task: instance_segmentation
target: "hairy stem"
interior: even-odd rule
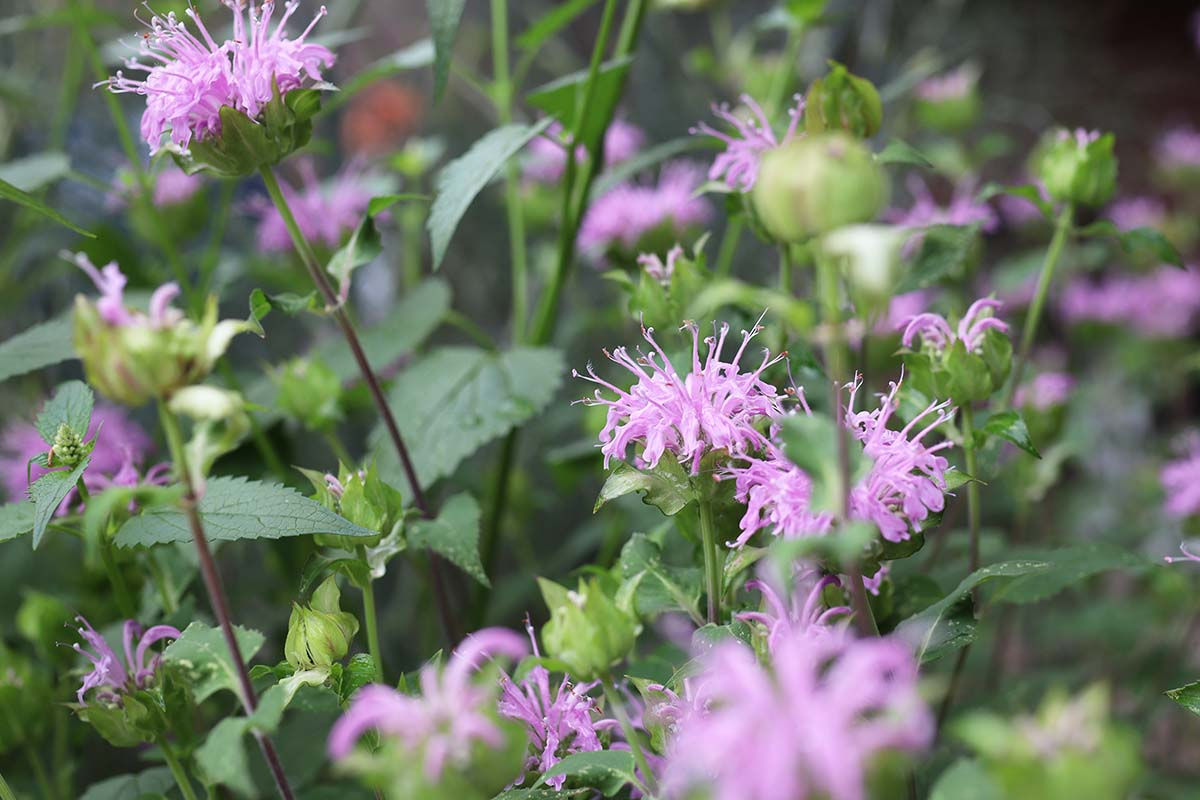
[[[618,721],[636,762],[650,795],[657,794],[657,780],[648,763],[641,740],[636,731],[633,727],[626,712],[618,689],[612,677],[607,675],[601,682],[606,699]]]
[[[400,460],[412,493],[414,505],[424,519],[433,518],[414,466],[393,414],[383,393],[379,380],[370,365],[353,326],[320,265],[314,252],[297,223],[270,167],[262,166],[260,172],[270,196],[285,223],[295,247],[313,282],[330,309],[350,349]],[[431,584],[444,635],[451,647],[461,638],[457,622],[450,606],[440,556],[433,555],[430,560]]]
[[[707,622],[714,624],[721,624],[721,603],[723,566],[717,541],[711,501],[703,496],[698,502],[700,526],[704,560],[707,600]]]
[[[1056,268],[1073,224],[1073,205],[1067,202],[1060,212],[1056,220],[1053,236],[1046,252],[1041,269],[1034,297],[1026,315],[1022,336],[1017,358],[1014,365],[1004,407],[1011,406],[1031,352],[1042,312]]]
[[[164,736],[159,739],[158,743],[169,768],[185,800],[198,800],[190,780],[180,761]]]
[[[257,698],[234,629],[227,599],[215,561],[212,555],[198,510],[198,499],[187,462],[181,429],[177,418],[167,407],[165,401],[159,400],[160,420],[165,433],[177,478],[184,484],[185,492],[182,505],[189,523],[197,553],[200,570],[209,598],[213,613],[219,624],[237,674],[239,698],[248,716],[253,714],[257,708]],[[253,731],[282,799],[292,800],[294,795],[270,738],[262,732]]]

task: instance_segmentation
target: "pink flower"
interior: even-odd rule
[[[1147,196],[1134,196],[1121,199],[1113,203],[1108,210],[1109,217],[1116,226],[1122,230],[1127,231],[1142,227],[1161,228],[1167,216],[1167,210],[1165,204],[1158,198]]]
[[[501,715],[524,724],[532,747],[538,754],[528,756],[525,770],[545,773],[567,755],[582,752],[594,752],[602,749],[597,733],[616,724],[613,720],[598,720],[599,710],[587,692],[596,686],[596,682],[572,686],[567,675],[552,693],[550,685],[550,672],[539,664],[518,684],[506,674],[501,675],[501,696],[497,707]],[[559,775],[547,780],[547,785],[560,790],[567,776]],[[526,620],[526,626],[535,656],[540,656],[532,626]]]
[[[891,298],[886,314],[875,324],[874,332],[878,335],[891,335],[903,327],[909,319],[925,311],[933,301],[934,295],[933,289],[921,289],[896,295]]]
[[[739,456],[766,445],[766,438],[753,427],[756,423],[782,413],[781,395],[760,377],[765,369],[783,358],[765,351],[761,363],[752,372],[741,372],[740,361],[751,339],[762,329],[758,326],[743,332],[742,343],[729,362],[722,359],[729,324],[722,324],[717,335],[704,339],[709,351],[702,363],[699,354],[699,327],[689,322],[682,326],[693,335],[691,371],[681,377],[653,337],[653,329],[643,329],[643,335],[653,350],[634,359],[623,346],[605,355],[631,372],[637,380],[628,392],[598,377],[589,363],[587,378],[574,371],[572,375],[588,380],[615,394],[613,400],[605,397],[600,389],[580,403],[608,406],[607,421],[599,436],[606,469],[613,458],[624,459],[631,444],[641,445],[641,452],[634,457],[640,467],[651,468],[668,452],[697,475],[702,458],[709,452],[722,449]]]
[[[732,642],[721,643],[701,659],[703,686],[691,709],[684,711],[669,742],[663,784],[667,798],[685,798],[699,786],[710,790],[712,800],[865,800],[866,775],[876,757],[884,751],[916,752],[932,743],[935,721],[917,691],[918,667],[906,645],[892,638],[851,639],[847,634],[815,636],[790,630],[779,637],[767,667],[758,663],[749,648]]]
[[[347,757],[366,730],[375,729],[405,749],[422,755],[425,775],[430,781],[437,781],[445,768],[462,769],[468,762],[473,744],[478,741],[496,749],[504,745],[503,732],[488,712],[493,706],[496,688],[494,684],[481,685],[471,679],[473,671],[487,658],[500,657],[516,660],[527,654],[528,648],[518,634],[503,628],[487,628],[474,633],[459,645],[442,671],[432,664],[424,665],[419,674],[420,696],[410,696],[382,684],[367,685],[356,693],[349,708],[333,726],[328,741],[328,752],[335,761]]]
[[[1029,383],[1018,388],[1014,395],[1013,404],[1018,407],[1031,407],[1038,410],[1047,410],[1065,404],[1076,382],[1073,376],[1064,372],[1049,371],[1037,374]]]
[[[965,98],[974,89],[979,77],[979,69],[972,64],[963,64],[957,68],[941,75],[929,78],[918,84],[915,90],[915,94],[919,99],[931,102],[941,102]]]
[[[368,184],[368,176],[359,162],[351,162],[326,183],[319,182],[312,161],[303,158],[297,163],[303,184],[298,189],[281,180],[280,187],[301,231],[310,242],[319,243],[331,249],[339,247],[344,236],[355,229],[366,211],[373,194]],[[277,208],[265,200],[254,208],[262,215],[257,230],[257,248],[264,253],[291,253],[293,244],[285,223]]]
[[[1200,433],[1194,432],[1183,439],[1184,454],[1178,459],[1169,463],[1162,469],[1160,476],[1166,495],[1165,509],[1168,515],[1177,518],[1187,517],[1200,512]],[[1185,555],[1191,555],[1184,550]]]
[[[977,299],[968,309],[956,329],[952,329],[944,317],[933,313],[918,314],[906,322],[902,337],[902,345],[907,348],[913,348],[916,337],[921,336],[923,346],[930,347],[939,353],[950,347],[956,342],[962,340],[968,352],[980,353],[984,336],[991,328],[1005,334],[1009,329],[1008,325],[992,314],[1004,306],[999,300],[990,297]]]
[[[760,160],[764,153],[804,134],[796,131],[804,110],[805,101],[801,95],[795,96],[796,104],[788,113],[789,123],[782,138],[777,138],[764,111],[754,98],[747,94],[742,94],[739,99],[749,112],[738,115],[726,104],[712,106],[712,113],[732,126],[733,134],[723,132],[703,122],[690,130],[691,135],[707,135],[725,142],[726,149],[716,157],[708,172],[709,180],[721,180],[734,189],[748,193],[756,182]]]
[[[894,224],[907,227],[919,228],[937,225],[948,225],[963,226],[977,224],[986,232],[994,231],[998,226],[999,220],[994,211],[987,203],[975,200],[976,190],[974,182],[964,182],[955,186],[949,205],[944,207],[937,203],[925,182],[915,174],[909,174],[906,184],[914,204],[907,210],[895,208],[886,212],[885,219]]]
[[[335,56],[321,45],[304,42],[307,35],[326,12],[323,6],[305,31],[296,40],[285,37],[283,27],[298,7],[298,2],[285,2],[283,15],[273,32],[269,29],[275,6],[274,0],[249,1],[248,20],[242,15],[247,5],[245,0],[222,0],[234,13],[233,38],[218,45],[193,7],[184,10],[200,34],[196,37],[174,13],[151,16],[138,53],[147,61],[129,58],[125,68],[146,73],[143,79],[128,78],[120,71],[105,83],[112,92],[132,92],[146,97],[148,103],[141,122],[141,132],[152,153],[157,152],[166,133],[174,144],[185,152],[192,140],[204,140],[221,133],[219,110],[224,106],[234,107],[254,120],[272,96],[274,80],[282,95],[303,85],[306,80],[321,80],[321,69],[332,66]]]
[[[555,184],[562,176],[566,167],[566,150],[561,141],[562,125],[556,122],[549,127],[545,134],[534,139],[529,145],[522,171],[526,183]],[[626,162],[640,151],[645,141],[645,135],[638,126],[620,119],[615,119],[608,127],[604,140],[604,162],[606,166],[612,166]],[[576,149],[576,163],[586,160],[586,148],[580,144]]]
[[[1169,266],[1162,266],[1147,274],[1113,276],[1098,282],[1077,279],[1066,286],[1058,302],[1059,311],[1068,323],[1097,322],[1128,326],[1147,338],[1176,338],[1186,336],[1191,332],[1200,309],[1200,270],[1194,267],[1183,270]]]
[[[165,484],[169,465],[161,464],[152,467],[144,475],[139,471],[153,447],[150,437],[118,407],[99,402],[95,407],[85,441],[94,441],[90,462],[82,478],[89,493],[97,493],[114,486],[135,486],[140,483],[160,485]],[[24,498],[28,487],[27,466],[30,459],[49,450],[34,425],[24,421],[9,422],[0,434],[0,482],[9,501],[14,502]],[[62,516],[79,505],[79,498],[73,489],[56,512]],[[33,464],[29,474],[34,481],[48,470]]]
[[[675,233],[677,237],[689,228],[707,222],[713,213],[708,201],[692,195],[703,181],[703,173],[693,164],[677,161],[664,165],[656,185],[624,183],[615,187],[595,201],[588,210],[581,225],[578,240],[579,250],[598,262],[608,249],[616,245],[633,250],[643,235],[660,228],[666,228]]]
[[[157,208],[181,204],[193,197],[203,187],[204,179],[201,175],[189,175],[175,166],[167,166],[155,175],[149,176],[153,186],[151,200]],[[117,210],[126,207],[139,192],[132,172],[128,167],[120,169],[113,175],[112,190],[106,198],[106,207],[111,210]]]
[[[84,617],[78,615],[76,619],[82,626],[77,631],[91,649],[86,649],[76,642],[72,648],[92,662],[93,670],[84,677],[82,685],[77,691],[77,702],[86,706],[85,697],[90,690],[97,690],[93,698],[109,703],[120,703],[123,694],[134,689],[146,687],[153,679],[162,657],[156,653],[147,663],[146,655],[152,645],[164,639],[180,637],[180,633],[176,628],[166,625],[156,625],[144,631],[136,620],[126,620],[123,630],[124,664],[101,635],[96,632]],[[140,637],[135,651],[132,642]]]
[[[800,635],[818,636],[824,633],[840,634],[842,626],[834,624],[834,620],[840,617],[848,619],[852,609],[845,606],[824,607],[822,595],[827,586],[840,586],[840,580],[834,575],[821,576],[815,568],[798,565],[796,583],[787,603],[767,581],[753,580],[746,583],[746,590],[756,590],[762,595],[765,606],[764,611],[744,612],[735,615],[739,620],[761,624],[766,629],[768,650],[773,653],[785,637]]]
[[[1167,131],[1158,141],[1155,154],[1161,168],[1167,170],[1195,168],[1200,166],[1200,131],[1190,126],[1180,126]]]
[[[683,256],[683,248],[677,244],[667,253],[665,264],[656,253],[641,253],[637,259],[638,264],[644,268],[645,272],[664,286],[669,286],[672,278],[677,260]]]
[[[102,296],[96,301],[97,311],[102,320],[109,325],[119,327],[145,324],[158,330],[173,326],[183,318],[182,312],[172,307],[171,302],[181,293],[177,283],[170,282],[161,286],[154,291],[149,302],[149,315],[129,310],[125,305],[123,293],[127,280],[114,260],[98,270],[85,253],[80,252],[74,255],[63,253],[63,257],[71,260],[90,277]]]
[[[832,527],[833,517],[829,512],[814,512],[811,508],[812,481],[804,470],[792,463],[774,445],[767,445],[767,459],[745,457],[739,460],[746,465],[730,466],[726,472],[735,478],[735,497],[747,506],[739,524],[741,533],[735,540],[725,543],[732,548],[742,548],[758,531],[766,529],[773,535],[788,538],[827,534]]]
[[[863,578],[863,582],[866,589],[874,596],[878,596],[882,587],[883,582],[890,573],[891,564],[883,564],[876,572],[873,576]]]

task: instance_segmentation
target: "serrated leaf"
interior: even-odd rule
[[[0,542],[4,542],[21,536],[32,531],[34,518],[34,505],[30,502],[15,502],[0,506]]]
[[[915,257],[906,269],[895,291],[899,294],[929,287],[947,278],[962,276],[978,240],[978,225],[934,225],[922,229],[920,246]]]
[[[153,767],[138,773],[112,777],[89,786],[80,797],[80,800],[142,800],[167,794],[176,784],[169,767]]]
[[[1165,695],[1173,700],[1183,708],[1193,714],[1200,715],[1200,681],[1195,681],[1174,689],[1164,692]]]
[[[1053,564],[1053,568],[1042,572],[1032,573],[1008,582],[993,595],[993,601],[1023,604],[1040,602],[1077,583],[1099,573],[1120,569],[1142,569],[1149,566],[1149,562],[1144,558],[1128,550],[1101,543],[1089,543],[1058,550],[1045,551],[1037,554]]]
[[[449,244],[462,217],[480,191],[496,176],[507,161],[550,125],[553,120],[547,117],[532,125],[511,124],[494,129],[475,142],[465,154],[445,165],[435,177],[435,196],[427,222],[427,228],[431,237],[434,271],[439,268]]]
[[[58,363],[76,358],[72,338],[72,313],[66,313],[60,317],[34,326],[0,344],[0,381]]]
[[[534,89],[526,97],[526,102],[561,121],[565,129],[575,134],[575,140],[594,153],[616,108],[624,81],[633,60],[632,56],[627,55],[601,64],[596,75],[589,106],[584,119],[576,119],[576,115],[582,111],[581,100],[587,91],[590,70],[585,69],[564,76]]]
[[[205,496],[199,501],[199,509],[208,539],[222,541],[264,538],[274,539],[313,534],[327,534],[369,538],[378,534],[347,520],[314,501],[285,486],[249,480],[243,477],[220,477],[209,480]],[[113,539],[121,547],[149,546],[163,543],[191,541],[191,530],[184,512],[177,508],[151,508],[126,521]]]
[[[95,238],[95,235],[78,226],[59,213],[31,195],[8,182],[0,178],[0,198],[16,203],[48,218],[76,232],[89,238]]]
[[[450,498],[443,506],[435,520],[419,520],[410,524],[407,536],[410,546],[427,548],[441,555],[485,586],[491,586],[480,560],[479,549],[480,510],[474,498],[470,494],[462,493]]]
[[[657,508],[668,516],[674,516],[697,497],[688,475],[678,463],[668,456],[660,461],[655,467],[643,470],[623,462],[617,462],[608,476],[600,492],[593,509],[593,514],[609,501],[633,492],[641,492],[644,502]]]
[[[359,267],[371,262],[382,252],[382,241],[371,214],[366,214],[343,247],[332,255],[326,269],[338,282],[340,299],[344,299],[348,295],[352,273]]]
[[[466,0],[426,0],[435,54],[433,66],[434,76],[434,85],[433,100],[435,105],[439,102],[448,81],[453,53],[453,48]]]
[[[575,778],[577,782],[593,787],[606,796],[612,796],[625,785],[634,782],[634,760],[631,752],[618,750],[601,750],[570,754],[545,772],[532,788],[538,788],[544,785],[548,779],[561,775]]]
[[[162,655],[164,662],[174,662],[192,672],[194,679],[192,686],[197,704],[218,691],[227,690],[240,694],[240,687],[237,671],[226,645],[221,629],[192,621],[179,637],[165,648]],[[235,626],[234,631],[243,659],[248,663],[261,647],[264,641],[263,635],[255,630]]]
[[[975,436],[977,448],[982,447],[989,437],[996,436],[1013,444],[1036,458],[1040,459],[1041,455],[1032,443],[1028,429],[1024,420],[1018,412],[1011,410],[991,415],[976,432]]]
[[[920,167],[926,169],[933,168],[934,164],[925,156],[906,142],[898,139],[892,139],[876,156],[877,162],[884,165],[893,164],[900,164]]]
[[[556,349],[523,347],[497,353],[470,347],[443,347],[428,354],[400,374],[387,398],[414,462],[419,481],[426,486],[454,471],[461,462],[484,444],[500,436],[537,414],[549,403],[561,385],[565,369],[562,353]],[[373,431],[370,442],[386,480],[408,491],[395,451],[381,423]]]
[[[92,390],[82,381],[69,381],[60,385],[37,417],[35,425],[44,442],[48,445],[53,445],[60,425],[64,424],[82,437],[88,429],[94,404],[94,396]]]
[[[643,533],[634,533],[622,549],[618,563],[624,581],[634,583],[633,596],[635,612],[642,618],[652,618],[666,611],[676,609],[698,617],[696,609],[701,595],[703,579],[701,571],[698,567],[677,567],[663,564],[661,547]]]
[[[36,550],[40,544],[50,521],[61,504],[75,487],[77,482],[83,475],[90,462],[89,453],[70,471],[62,470],[49,472],[43,475],[28,488],[29,496],[33,503],[34,509],[32,532],[33,536],[32,547]]]
[[[365,652],[353,655],[343,670],[341,681],[338,688],[339,696],[342,702],[346,702],[358,689],[376,680],[374,662],[371,656]]]

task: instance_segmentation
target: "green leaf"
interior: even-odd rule
[[[288,315],[293,315],[303,312],[319,312],[322,307],[315,290],[304,295],[300,295],[293,293],[267,294],[262,290],[257,288],[251,291],[249,298],[250,313],[254,320],[261,322],[272,310],[277,309]]]
[[[561,351],[548,348],[519,347],[499,354],[470,347],[444,347],[433,351],[401,373],[389,394],[389,401],[414,462],[422,486],[452,473],[461,462],[484,444],[534,416],[548,404],[561,385],[565,369]],[[408,491],[393,447],[381,423],[372,433],[371,442],[383,475],[388,481]]]
[[[978,226],[933,225],[922,230],[920,249],[900,280],[896,293],[906,293],[931,286],[947,278],[961,276],[978,242]]]
[[[176,785],[169,767],[151,767],[139,773],[116,776],[91,785],[80,795],[80,800],[142,800],[165,795]]]
[[[463,492],[450,498],[443,506],[435,520],[418,520],[409,526],[408,541],[411,546],[427,548],[443,556],[486,587],[491,585],[481,565],[479,552],[480,510],[474,498]]]
[[[666,456],[655,467],[645,470],[639,469],[624,462],[617,462],[608,476],[600,492],[593,509],[593,514],[609,501],[636,491],[642,493],[644,502],[657,508],[668,516],[673,516],[696,498],[696,493],[686,472],[672,457]]]
[[[312,500],[285,486],[249,480],[243,477],[220,477],[209,480],[206,493],[199,503],[199,510],[209,539],[221,541],[264,538],[274,539],[313,534],[326,534],[356,537],[372,537],[378,533],[352,523]],[[131,547],[191,541],[191,532],[185,513],[177,508],[151,508],[126,521],[113,539],[119,547]]]
[[[162,655],[164,662],[173,662],[190,671],[194,677],[192,687],[198,704],[218,691],[229,690],[236,694],[241,693],[237,670],[231,658],[220,628],[208,626],[199,622],[191,622],[179,637],[165,648]],[[242,658],[248,663],[262,646],[265,637],[257,631],[236,626],[234,630]]]
[[[34,505],[29,502],[14,502],[0,506],[0,542],[4,542],[21,536],[31,531],[33,527],[34,517]]]
[[[1195,681],[1174,689],[1164,692],[1165,695],[1173,700],[1186,710],[1196,715],[1200,715],[1200,681]]]
[[[1004,795],[977,760],[964,758],[958,760],[941,774],[931,792],[929,800],[1004,800]]]
[[[1008,582],[993,595],[993,601],[1026,604],[1042,601],[1083,580],[1099,573],[1121,569],[1140,570],[1150,566],[1150,562],[1137,554],[1125,549],[1102,543],[1089,543],[1061,549],[1033,553],[1052,564],[1052,568],[1018,577]]]
[[[352,273],[355,269],[372,261],[382,252],[382,241],[371,215],[366,214],[343,247],[333,254],[326,269],[338,282],[340,299],[344,300],[348,295]]]
[[[1166,236],[1156,229],[1148,227],[1140,227],[1129,230],[1122,230],[1109,220],[1100,220],[1076,230],[1079,235],[1089,237],[1109,237],[1117,240],[1123,251],[1131,255],[1148,255],[1156,260],[1180,267],[1184,266],[1183,258],[1175,247]]]
[[[0,179],[25,192],[33,192],[45,187],[62,178],[70,172],[70,160],[64,152],[48,152],[29,156],[0,165]]]
[[[435,105],[439,102],[447,84],[450,72],[454,44],[466,0],[426,0],[435,54],[433,66],[434,76],[434,86],[433,99]]]
[[[83,437],[89,428],[94,402],[93,391],[85,383],[76,380],[61,384],[36,418],[35,425],[44,442],[48,445],[53,445],[59,427],[64,424],[71,430]]]
[[[842,480],[836,457],[838,432],[836,426],[829,417],[821,415],[795,415],[784,420],[781,436],[786,457],[806,472],[812,481],[811,506],[816,511],[833,510],[840,502],[840,487]],[[872,462],[865,454],[861,445],[851,440],[849,446],[851,485],[855,484],[870,471]]]
[[[246,749],[243,740],[248,731],[245,718],[230,717],[222,720],[212,729],[202,745],[195,751],[195,760],[206,782],[226,786],[242,797],[256,796],[257,792],[252,778]]]
[[[510,124],[494,129],[473,144],[465,154],[445,165],[435,177],[435,197],[427,223],[432,243],[434,270],[439,268],[451,239],[465,212],[479,192],[495,177],[507,161],[550,125],[553,120],[546,118],[533,125]]]
[[[628,55],[602,63],[597,73],[595,86],[586,118],[582,120],[576,119],[576,114],[581,112],[581,100],[585,93],[590,72],[586,69],[567,75],[536,88],[527,95],[526,100],[530,105],[561,121],[566,130],[575,134],[576,141],[586,146],[590,152],[595,152],[619,100],[625,77],[633,61],[633,57]]]
[[[622,576],[626,582],[635,582],[634,599],[634,609],[640,618],[651,618],[670,610],[681,610],[692,615],[697,615],[696,609],[701,595],[703,578],[699,567],[676,567],[663,564],[661,547],[643,533],[634,533],[622,549],[618,563]]]
[[[596,0],[567,0],[554,5],[516,39],[515,43],[522,50],[531,52],[536,50],[548,39],[564,28],[598,1]]]
[[[356,653],[350,660],[343,671],[339,688],[339,696],[342,702],[346,701],[360,688],[376,680],[376,676],[373,658],[367,653]]]
[[[26,207],[76,232],[89,238],[95,238],[95,235],[78,226],[33,196],[0,178],[0,199],[5,199]]]
[[[1032,204],[1042,213],[1043,217],[1050,218],[1054,212],[1053,205],[1047,200],[1043,199],[1041,191],[1037,186],[1030,184],[1005,186],[993,182],[989,182],[983,186],[976,198],[978,202],[984,202],[998,195],[1008,195],[1025,199]]]
[[[548,779],[561,775],[575,778],[577,782],[590,786],[600,791],[606,796],[612,796],[625,785],[634,782],[634,762],[632,752],[618,750],[600,750],[569,755],[544,773],[532,788],[538,788],[544,785]]]
[[[991,415],[975,433],[976,447],[982,447],[989,437],[996,436],[1013,444],[1036,458],[1042,457],[1031,441],[1029,432],[1024,420],[1018,412],[1010,410]]]
[[[373,217],[392,207],[397,204],[404,202],[412,202],[427,203],[431,200],[428,195],[417,193],[402,193],[398,194],[390,194],[373,197],[368,204],[367,214]]]
[[[14,336],[0,344],[0,381],[58,363],[76,358],[72,337],[72,314],[68,312],[60,317],[34,326]]]
[[[892,139],[876,156],[876,160],[882,165],[897,164],[909,165],[928,169],[933,168],[934,164],[920,152],[902,140]]]
[[[63,501],[76,485],[90,462],[90,454],[83,457],[81,461],[70,471],[61,470],[49,472],[43,475],[29,487],[29,494],[34,506],[32,549],[37,549],[53,516]]]

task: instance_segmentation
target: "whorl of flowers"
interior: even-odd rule
[[[971,305],[954,330],[942,315],[929,312],[916,315],[905,323],[902,338],[903,347],[911,348],[919,335],[924,345],[940,353],[953,345],[955,341],[962,341],[968,352],[979,353],[982,347],[984,336],[989,329],[994,329],[1002,333],[1008,332],[1009,325],[994,315],[1003,305],[1001,301],[990,297],[977,299]]]
[[[693,195],[703,181],[703,173],[699,167],[688,162],[676,161],[663,166],[656,184],[622,183],[597,199],[589,208],[582,222],[578,238],[580,251],[599,261],[608,248],[617,245],[633,249],[643,235],[665,225],[678,234],[690,227],[707,222],[713,213],[707,200]]]
[[[129,309],[125,304],[123,293],[128,280],[114,260],[99,270],[84,253],[63,254],[75,263],[93,282],[101,294],[95,304],[100,318],[106,323],[117,328],[141,324],[160,330],[174,325],[183,318],[182,312],[172,307],[171,303],[181,293],[178,284],[174,282],[163,284],[152,293],[147,314]]]
[[[170,625],[156,625],[144,631],[136,620],[126,620],[123,629],[124,662],[82,615],[75,619],[83,626],[78,629],[79,636],[89,645],[87,649],[76,642],[72,647],[91,662],[93,670],[85,676],[76,694],[79,705],[86,705],[86,695],[94,689],[93,699],[111,703],[119,703],[123,694],[129,691],[147,686],[154,678],[162,657],[156,653],[147,661],[151,646],[162,640],[179,638],[180,632]],[[134,640],[138,641],[135,649]]]
[[[381,683],[364,686],[355,694],[350,706],[333,726],[328,741],[328,752],[335,761],[346,758],[366,731],[373,729],[404,750],[421,755],[425,777],[436,782],[447,767],[458,770],[468,763],[473,745],[478,741],[496,749],[503,744],[503,733],[489,713],[495,698],[495,684],[484,685],[472,680],[474,671],[485,659],[499,657],[517,660],[528,653],[528,648],[518,633],[502,628],[487,628],[474,633],[458,646],[443,671],[431,663],[423,667],[419,675],[420,696],[409,696]]]
[[[532,668],[525,679],[516,683],[506,674],[501,675],[501,696],[498,703],[499,714],[524,724],[532,747],[538,753],[529,755],[525,767],[526,771],[546,772],[567,755],[582,752],[593,752],[603,749],[597,733],[615,723],[611,720],[598,720],[599,710],[594,701],[587,693],[596,686],[597,682],[573,685],[566,674],[555,690],[550,687],[550,671],[539,664]],[[567,777],[560,774],[545,781],[554,789],[561,789]],[[535,656],[540,656],[532,626],[527,621],[526,626]]]
[[[589,363],[586,377],[573,370],[573,376],[595,383],[602,388],[580,403],[608,406],[607,421],[599,436],[606,468],[613,458],[624,459],[631,445],[639,445],[642,451],[634,457],[639,466],[649,468],[655,467],[666,452],[697,474],[703,457],[709,452],[723,449],[734,455],[750,453],[768,442],[754,426],[757,422],[780,415],[782,398],[775,387],[761,379],[763,371],[786,356],[772,356],[765,349],[761,363],[751,371],[743,371],[740,362],[751,340],[763,328],[756,324],[752,330],[742,332],[742,343],[728,361],[724,360],[725,343],[730,327],[723,323],[714,335],[704,339],[708,355],[701,361],[699,328],[690,321],[682,327],[690,332],[693,340],[691,370],[680,376],[653,336],[653,328],[643,328],[643,335],[652,348],[650,352],[637,351],[636,359],[622,346],[604,355],[633,374],[637,382],[627,391],[599,377]],[[616,395],[612,399],[603,395],[604,388]]]
[[[155,465],[142,474],[141,470],[153,448],[152,441],[145,431],[120,408],[106,403],[98,403],[93,410],[90,424],[84,440],[94,443],[89,464],[82,479],[89,493],[98,493],[115,486],[132,487],[141,484],[166,484],[169,467],[166,463]],[[9,423],[0,433],[0,483],[9,502],[16,502],[24,498],[29,484],[48,471],[36,464],[30,465],[30,459],[47,451],[48,447],[33,423],[17,419]],[[56,511],[60,516],[79,506],[79,495],[73,489]]]
[[[368,176],[360,162],[352,161],[326,182],[320,181],[311,160],[301,159],[298,164],[301,180],[299,188],[280,180],[280,187],[300,229],[308,241],[321,244],[331,249],[338,247],[346,234],[355,229],[367,208],[373,193],[368,183]],[[256,235],[258,249],[264,253],[286,253],[292,250],[293,242],[280,212],[273,203],[263,202],[257,209],[261,216]]]
[[[798,137],[797,128],[803,114],[805,102],[802,96],[795,96],[796,104],[788,113],[789,123],[782,137],[777,137],[765,112],[759,103],[748,94],[742,94],[739,100],[750,113],[739,115],[726,104],[712,106],[712,113],[733,127],[733,133],[724,132],[705,123],[700,123],[689,131],[693,135],[713,136],[726,144],[725,150],[715,158],[708,172],[709,180],[722,180],[731,187],[746,193],[754,187],[762,154]]]
[[[667,798],[686,798],[697,786],[709,788],[712,800],[864,800],[866,775],[876,756],[885,751],[919,752],[930,744],[935,728],[933,718],[917,690],[918,669],[912,654],[904,643],[888,638],[854,639],[845,633],[814,636],[799,630],[784,630],[776,641],[768,667],[760,664],[746,646],[730,642],[720,644],[702,658],[702,697],[685,708],[669,741],[663,785]]]
[[[1079,279],[1067,284],[1059,299],[1058,311],[1068,323],[1097,322],[1127,326],[1144,336],[1152,338],[1174,338],[1188,335],[1193,329],[1197,317],[1200,313],[1200,269],[1193,267],[1183,270],[1169,266],[1162,266],[1147,274],[1113,276],[1097,282]]]
[[[522,175],[527,183],[553,184],[562,178],[567,164],[566,149],[561,142],[562,126],[556,122],[549,127],[545,133],[530,142],[522,169]],[[638,126],[621,119],[615,119],[606,130],[604,140],[604,162],[606,166],[614,166],[629,160],[640,151],[645,142],[645,134]],[[576,163],[586,160],[586,148],[580,144],[575,151]]]
[[[1200,432],[1193,432],[1183,439],[1182,444],[1183,456],[1169,463],[1162,469],[1160,476],[1166,495],[1165,510],[1169,516],[1180,518],[1200,513]]]
[[[982,230],[989,232],[995,230],[999,223],[997,215],[988,203],[976,200],[975,184],[967,180],[955,185],[949,205],[944,207],[938,204],[927,184],[915,174],[909,174],[906,184],[914,203],[907,209],[891,209],[885,215],[886,220],[897,225],[916,228],[937,225],[949,225],[962,226],[979,224]]]
[[[298,8],[298,2],[289,0],[274,31],[270,27],[275,8],[275,1],[222,0],[233,13],[233,37],[218,45],[195,9],[189,6],[184,12],[199,33],[198,37],[173,12],[163,16],[154,14],[146,25],[149,30],[142,35],[139,56],[126,60],[125,68],[146,73],[143,78],[129,78],[121,71],[104,83],[112,92],[129,92],[146,96],[147,106],[141,121],[141,133],[153,154],[160,148],[163,135],[169,133],[170,141],[185,151],[192,140],[203,140],[221,133],[220,109],[227,105],[254,119],[273,95],[273,82],[282,94],[304,85],[306,80],[320,81],[322,69],[332,66],[335,57],[326,47],[304,41],[318,20],[327,13],[323,5],[299,38],[291,39],[284,34],[284,26]]]

